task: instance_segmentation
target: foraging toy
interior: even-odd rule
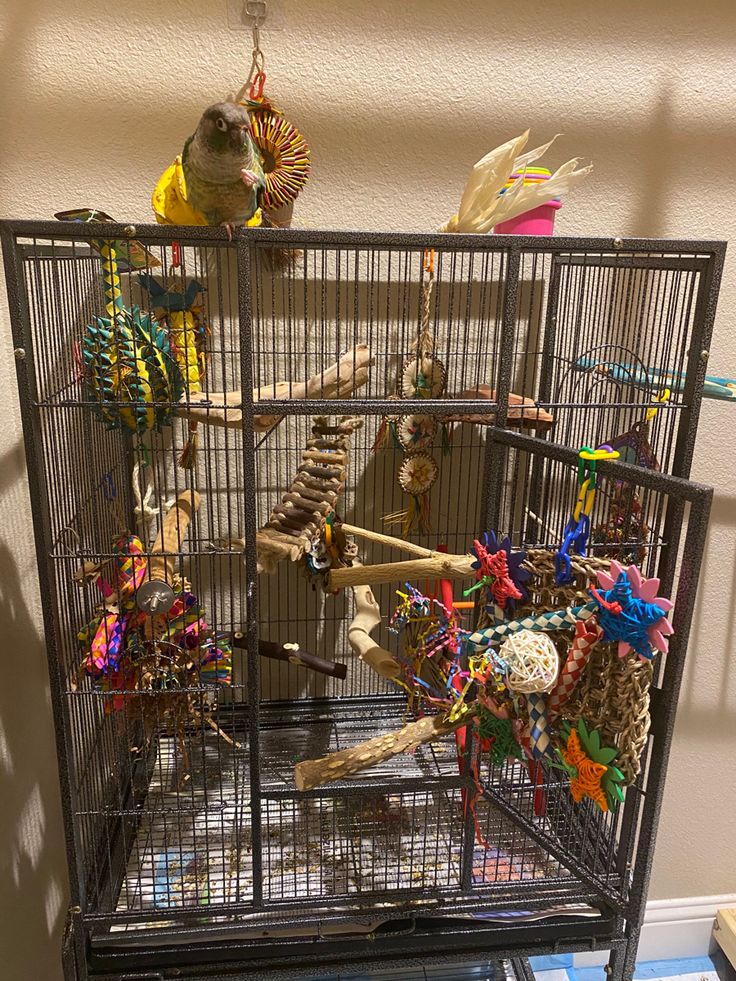
[[[513,691],[527,694],[551,691],[555,684],[559,669],[559,659],[555,645],[546,634],[529,630],[521,630],[509,636],[500,647],[499,656],[504,666],[507,686]]]
[[[121,428],[139,434],[168,424],[175,404],[182,395],[183,381],[180,369],[172,353],[168,336],[155,319],[134,306],[129,309],[123,303],[114,241],[105,241],[101,246],[104,290],[107,316],[94,318],[87,326],[82,344],[82,353],[86,395],[110,429]]]

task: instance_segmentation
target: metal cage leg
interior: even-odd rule
[[[627,929],[627,939],[625,945],[612,949],[609,961],[606,967],[606,974],[610,981],[633,981],[641,931],[639,927]]]

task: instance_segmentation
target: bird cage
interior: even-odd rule
[[[631,979],[712,492],[687,480],[722,257],[719,244],[249,230],[229,241],[220,229],[6,222],[2,232],[42,593],[72,890],[67,946],[68,977],[296,977],[509,957],[525,977],[524,956],[556,951],[610,949],[612,977]],[[571,725],[596,728],[615,750],[626,790],[616,807],[575,800],[570,775],[548,758],[501,755],[468,724],[464,743],[396,680],[407,638],[385,629],[407,575],[430,602],[447,593],[447,568],[472,584],[484,531],[530,574],[514,615],[525,622],[590,605],[590,585],[614,563],[634,564],[675,603],[669,654],[645,662],[596,648],[566,710]],[[575,497],[579,445],[610,441],[638,424],[653,458],[599,463],[587,555],[572,554],[569,577],[558,583],[554,561]],[[438,727],[432,738],[326,782],[323,772],[417,722]],[[478,650],[504,620],[489,614],[488,585],[473,591],[453,624]],[[683,376],[681,390],[661,401],[664,374]],[[613,365],[639,365],[642,377],[610,370]]]

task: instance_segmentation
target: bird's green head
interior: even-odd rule
[[[224,102],[215,104],[206,109],[201,118],[197,131],[197,136],[216,152],[225,153],[241,153],[247,148],[251,131],[249,114],[246,108],[235,103]]]

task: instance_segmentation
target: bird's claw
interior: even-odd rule
[[[229,222],[222,222],[220,227],[224,227],[227,233],[228,241],[231,242],[233,241],[233,236],[235,228],[235,225]]]
[[[245,169],[241,169],[241,178],[246,185],[250,187],[254,186],[257,182],[258,179],[257,174],[252,171]]]

